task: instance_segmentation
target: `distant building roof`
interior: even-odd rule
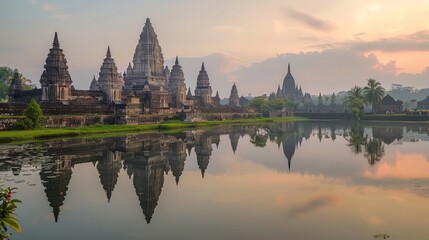
[[[399,100],[395,101],[393,97],[392,97],[388,94],[381,100],[380,104],[383,105],[402,105],[402,101]]]

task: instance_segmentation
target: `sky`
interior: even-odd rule
[[[76,0],[72,1],[56,0],[0,0],[0,66],[6,65],[19,70],[38,86],[46,57],[52,44],[54,32],[58,32],[60,44],[64,51],[75,87],[79,89],[88,89],[93,75],[97,76],[108,45],[111,47],[113,57],[120,71],[124,71],[132,57],[146,18],[150,18],[157,34],[167,65],[172,66],[174,57],[178,56],[185,73],[186,83],[193,91],[201,62],[205,60],[213,91],[219,91],[220,97],[228,97],[232,84],[236,83],[240,95],[258,95],[275,91],[287,72],[287,64],[291,62],[292,72],[297,84],[302,86],[304,92],[327,94],[349,89],[355,85],[364,86],[368,78],[377,78],[387,90],[394,84],[424,88],[429,87],[429,23],[426,19],[429,11],[429,0],[402,1],[398,0],[362,0],[356,1],[327,0],[323,1],[311,0],[292,1],[276,0],[257,1],[253,0],[125,0],[121,1],[107,0]]]

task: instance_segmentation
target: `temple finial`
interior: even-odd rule
[[[146,24],[151,24],[150,18],[147,18],[146,20]]]
[[[106,58],[109,58],[110,60],[111,56],[110,46],[108,46],[107,53],[106,54]]]
[[[292,72],[290,70],[290,61],[288,64],[288,73]]]
[[[179,65],[178,56],[176,56],[175,65]]]
[[[204,62],[203,60],[201,70],[205,70],[205,67]]]
[[[60,47],[57,33],[56,31],[55,34],[53,44],[54,49],[55,48],[59,48]]]

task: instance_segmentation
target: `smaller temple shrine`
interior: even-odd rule
[[[207,72],[205,69],[204,63],[203,61],[201,68],[201,69],[197,78],[197,85],[195,91],[195,95],[194,97],[197,104],[201,107],[210,107],[212,103],[212,89],[210,85],[209,77]]]
[[[240,107],[240,99],[238,93],[238,92],[235,82],[232,87],[229,99],[229,106],[232,107]]]

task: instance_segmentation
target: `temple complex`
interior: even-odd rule
[[[165,65],[163,53],[152,23],[148,17],[145,23],[134,51],[134,55],[126,70],[121,74],[112,55],[111,48],[107,46],[107,51],[101,65],[98,77],[94,75],[88,83],[89,90],[75,90],[66,57],[60,45],[59,36],[55,31],[52,47],[49,51],[40,80],[41,88],[25,91],[19,77],[15,76],[9,91],[9,102],[13,104],[20,104],[27,103],[33,98],[40,104],[43,110],[52,115],[69,114],[86,114],[131,115],[136,116],[144,114],[173,114],[179,112],[215,112],[230,111],[234,108],[235,113],[240,106],[240,100],[235,83],[232,87],[229,106],[220,106],[221,99],[217,90],[214,98],[209,76],[203,61],[197,78],[194,93],[187,86],[185,82],[185,74],[177,56],[171,69]],[[286,95],[290,93],[289,84],[295,88],[294,81],[289,69],[282,92]],[[133,123],[125,118],[114,119],[115,123],[122,124]],[[294,92],[293,99],[299,98],[299,94]],[[16,112],[12,107],[10,112]]]

